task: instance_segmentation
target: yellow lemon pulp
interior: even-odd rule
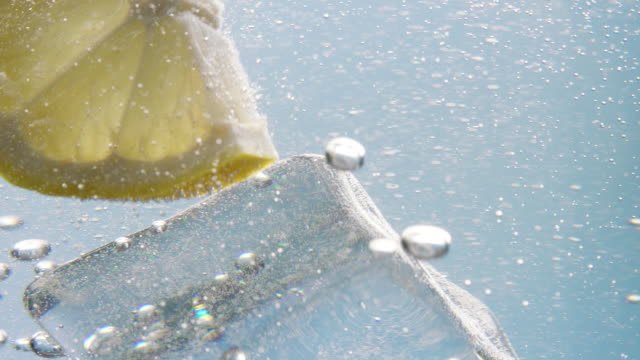
[[[54,0],[32,2],[8,0],[0,3],[0,173],[12,183],[48,194],[119,199],[143,199],[191,196],[241,180],[275,160],[277,155],[268,133],[265,119],[258,114],[251,90],[232,41],[220,30],[220,3],[215,0]]]

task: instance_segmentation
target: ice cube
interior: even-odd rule
[[[268,182],[245,181],[223,190],[165,222],[165,230],[159,233],[153,226],[127,237],[132,240],[125,250],[116,242],[105,245],[36,279],[26,290],[24,301],[31,315],[64,349],[69,357],[81,359],[220,359],[239,348],[248,359],[360,359],[383,358],[412,359],[518,359],[505,335],[485,305],[443,277],[430,265],[404,253],[401,246],[389,247],[389,251],[372,251],[369,242],[374,239],[400,240],[352,174],[329,167],[322,156],[305,155],[278,162],[259,176],[270,178]]]

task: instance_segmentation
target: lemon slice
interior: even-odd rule
[[[221,29],[221,4],[216,0],[58,0],[27,1],[8,0],[0,2],[0,174],[16,185],[54,195],[119,199],[147,199],[192,196],[242,180],[275,160],[277,155],[268,132],[265,119],[257,111],[253,93],[232,41]]]

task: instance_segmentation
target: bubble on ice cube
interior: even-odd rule
[[[49,241],[41,239],[28,239],[16,243],[10,253],[12,257],[13,257],[19,260],[31,260],[38,259],[47,255],[48,255],[51,250],[51,247]]]
[[[402,244],[406,251],[417,258],[422,259],[428,259],[440,257],[444,255],[448,252],[451,242],[451,235],[445,230],[437,226],[425,225],[415,225],[407,228],[402,232]]]
[[[153,354],[159,350],[159,346],[155,342],[149,341],[138,341],[133,347],[132,351],[130,353],[131,357],[135,359],[141,358],[143,359],[147,357],[145,355]]]
[[[386,238],[377,238],[370,241],[368,245],[371,252],[377,255],[386,255],[394,253],[399,249],[399,242],[395,240]]]
[[[31,348],[35,354],[41,357],[50,358],[65,356],[62,348],[60,345],[56,344],[49,334],[43,331],[39,331],[31,337]]]
[[[264,188],[269,186],[273,184],[273,180],[267,175],[264,172],[260,171],[255,174],[250,180],[257,188]]]
[[[5,330],[1,329],[0,330],[0,346],[4,345],[7,342],[8,338],[8,334]]]
[[[255,254],[250,252],[246,252],[239,255],[236,261],[235,265],[237,269],[250,274],[254,274],[260,271],[264,266],[264,261]]]
[[[53,270],[58,266],[54,261],[48,260],[40,260],[34,267],[34,271],[37,275],[41,275],[49,272]]]
[[[238,347],[233,347],[228,350],[221,356],[220,360],[248,360],[248,358],[245,352],[243,351]]]
[[[161,320],[161,314],[157,306],[152,304],[146,304],[141,306],[135,311],[134,318],[135,323],[140,326],[144,326]]]
[[[152,225],[156,232],[160,233],[165,231],[167,227],[167,225],[165,221],[163,220],[157,220],[152,222]]]
[[[338,169],[343,170],[353,171],[358,169],[364,165],[365,149],[362,144],[350,138],[343,137],[339,137],[328,142],[325,149],[325,156],[328,163],[332,166]]]
[[[120,237],[116,238],[114,242],[117,249],[121,251],[124,250],[128,249],[131,245],[132,243],[132,239],[128,237],[122,236],[124,237]]]
[[[118,329],[113,326],[105,326],[98,329],[84,340],[83,345],[84,349],[90,354],[101,355],[109,354],[114,348],[120,345],[122,341]]]

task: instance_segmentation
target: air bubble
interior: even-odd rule
[[[440,257],[446,254],[449,249],[451,241],[451,235],[445,230],[436,226],[424,225],[415,225],[407,228],[402,232],[402,244],[405,250],[417,258],[424,259],[428,259]]]
[[[352,171],[359,169],[364,165],[365,149],[362,144],[350,138],[342,137],[336,138],[328,142],[325,149],[325,156],[328,163],[332,166],[338,169]]]
[[[142,354],[150,354],[156,352],[159,348],[157,344],[153,342],[145,341],[139,341],[134,345],[133,350],[134,354],[138,355],[138,356]]]
[[[161,320],[161,316],[160,312],[156,306],[151,304],[146,304],[141,306],[135,311],[134,316],[134,322],[138,325],[142,325],[142,326],[157,322],[157,321]]]
[[[385,238],[378,238],[370,241],[368,245],[369,245],[369,250],[373,253],[377,255],[386,255],[394,253],[399,249],[399,242],[391,239]]]
[[[0,263],[0,281],[5,279],[9,277],[11,273],[11,269],[9,265],[4,263]]]
[[[221,329],[217,328],[210,328],[200,339],[204,342],[213,342],[221,339],[224,334],[224,333]]]
[[[10,253],[12,257],[13,257],[19,260],[31,260],[38,259],[47,255],[48,255],[51,250],[50,244],[47,240],[37,239],[30,239],[28,240],[24,240],[16,243]]]
[[[628,221],[630,225],[636,226],[640,226],[640,218],[631,217]]]
[[[50,260],[42,260],[37,263],[34,268],[34,272],[38,275],[42,275],[49,272],[54,270],[57,266],[58,265],[54,262]]]
[[[265,188],[273,184],[273,180],[268,175],[263,172],[258,172],[251,178],[251,182],[253,183],[255,187],[260,188]]]
[[[166,222],[163,220],[155,220],[157,221],[153,221],[152,225],[155,231],[159,233],[163,232],[166,230],[167,226]]]
[[[24,222],[22,218],[18,216],[11,215],[8,215],[4,216],[0,216],[0,228],[12,228],[17,227],[23,224]]]
[[[263,261],[256,254],[249,252],[245,252],[238,257],[235,263],[237,269],[249,274],[254,274],[259,272],[265,265]]]
[[[112,326],[103,326],[84,340],[83,346],[86,351],[91,354],[101,355],[105,355],[111,352],[116,347],[120,345],[121,341],[117,328]]]
[[[248,358],[245,352],[238,347],[233,347],[228,350],[221,356],[220,360],[247,360]]]
[[[638,294],[630,294],[625,297],[625,300],[630,303],[635,304],[639,304],[640,302],[640,295]]]
[[[131,238],[127,237],[119,237],[115,239],[114,243],[116,247],[117,250],[122,251],[127,249],[131,246],[132,242]]]
[[[0,346],[4,345],[7,342],[8,338],[8,334],[5,330],[1,329],[0,330]]]
[[[41,357],[50,358],[59,357],[64,356],[64,352],[61,346],[55,343],[49,334],[43,331],[39,331],[31,337],[31,348],[35,354]]]
[[[32,351],[31,344],[31,338],[23,337],[25,338],[19,338],[14,341],[13,345],[15,350],[25,352],[30,352]]]

